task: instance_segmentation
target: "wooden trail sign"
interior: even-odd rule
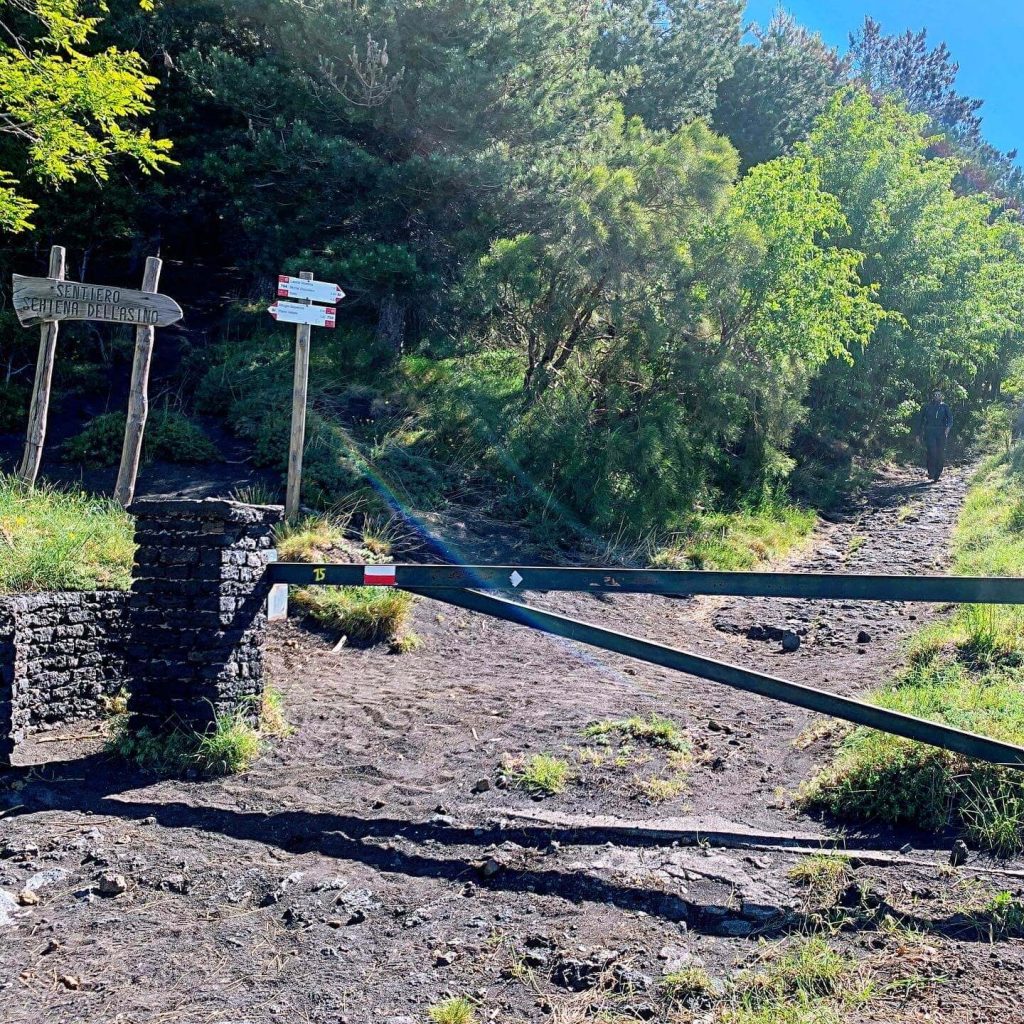
[[[135,326],[162,327],[175,323],[184,316],[180,306],[168,296],[142,291],[42,278],[13,275],[13,303],[15,312],[23,326],[33,326],[41,323],[65,320],[91,320]]]
[[[65,281],[65,250],[55,245],[51,251],[48,278],[13,275],[13,306],[23,326],[43,325],[25,449],[19,469],[19,477],[30,486],[34,485],[39,471],[45,439],[47,417],[59,322],[63,320],[89,320],[136,326],[136,346],[125,438],[115,496],[122,505],[127,505],[133,498],[143,434],[148,410],[148,378],[156,327],[171,325],[182,318],[182,310],[174,300],[157,292],[162,261],[156,258],[147,259],[142,291]]]
[[[277,293],[279,297],[294,299],[300,299],[329,304],[337,302],[345,297],[345,293],[337,284],[283,275],[279,275]]]
[[[299,512],[308,384],[308,374],[311,327],[316,326],[334,329],[336,322],[336,308],[329,306],[315,306],[313,302],[336,302],[345,296],[343,290],[334,283],[315,281],[311,273],[303,271],[298,278],[282,275],[278,278],[278,295],[294,301],[279,300],[267,309],[276,321],[296,324],[296,349],[293,388],[293,401],[285,510],[288,520],[296,518]]]
[[[315,306],[297,302],[289,302],[279,301],[267,308],[275,320],[282,322],[322,327],[333,329],[336,325],[336,311],[334,307]]]

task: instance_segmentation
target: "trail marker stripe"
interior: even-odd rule
[[[364,566],[363,584],[369,586],[396,586],[396,567],[392,565],[390,566]]]

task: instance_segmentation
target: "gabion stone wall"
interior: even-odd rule
[[[104,711],[104,698],[115,695],[127,682],[124,654],[125,634],[125,614],[130,596],[122,591],[31,593],[0,598],[0,764],[8,760],[16,744],[29,736],[81,719],[98,717]]]
[[[128,617],[130,637],[126,648],[129,677],[129,710],[136,725],[161,730],[180,726],[202,730],[220,713],[240,713],[255,721],[263,688],[262,642],[266,623],[265,606],[268,590],[264,570],[272,544],[273,526],[281,519],[280,507],[246,505],[222,499],[148,499],[136,502],[128,509],[136,518],[136,566]]]

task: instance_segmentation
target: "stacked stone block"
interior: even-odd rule
[[[239,713],[255,721],[263,688],[263,641],[266,624],[265,607],[268,590],[264,572],[273,543],[273,527],[282,518],[279,507],[246,505],[222,499],[147,499],[136,502],[129,509],[136,518],[136,566],[128,617],[129,639],[126,650],[130,680],[129,708],[135,725],[163,730],[180,726],[204,731],[218,715]]]
[[[124,657],[125,615],[130,595],[113,591],[24,594],[0,598],[0,763],[8,761],[15,745],[29,736],[76,720],[99,717],[104,711],[106,698],[116,695],[128,682]]]

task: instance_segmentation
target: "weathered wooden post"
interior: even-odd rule
[[[18,473],[19,478],[30,487],[34,486],[40,468],[46,433],[49,403],[58,332],[58,323],[55,319],[42,322],[40,329],[40,341],[24,455]],[[53,245],[50,255],[48,278],[55,281],[63,280],[65,275],[65,248]]]
[[[136,338],[126,426],[121,459],[115,492],[115,499],[123,508],[133,501],[145,427],[148,414],[148,385],[156,328],[149,323],[136,327]],[[157,293],[163,260],[155,257],[147,257],[141,291],[148,293]]]
[[[310,272],[302,272],[298,278],[281,275],[278,279],[278,295],[292,300],[275,302],[268,310],[277,321],[297,324],[292,413],[289,453],[285,515],[290,520],[296,518],[299,513],[308,388],[309,352],[312,326],[334,328],[336,323],[336,309],[332,307],[314,306],[312,302],[335,302],[343,298],[345,293],[336,284],[316,281]]]
[[[308,388],[309,351],[311,335],[311,324],[305,323],[297,325],[293,389],[293,397],[285,510],[288,520],[294,520],[299,513]],[[314,276],[309,272],[301,272],[300,280],[311,281]],[[301,303],[307,306],[311,305],[311,300],[302,298]]]
[[[117,491],[121,504],[127,504],[133,493],[147,405],[146,393],[155,327],[171,325],[182,318],[182,310],[174,300],[156,292],[162,262],[154,257],[147,260],[143,291],[64,281],[64,249],[55,246],[51,254],[50,277],[39,279],[13,274],[13,308],[22,326],[42,325],[42,337],[25,454],[18,475],[32,485],[38,472],[44,442],[58,320],[84,320],[136,326],[136,348],[132,385],[132,404]]]

